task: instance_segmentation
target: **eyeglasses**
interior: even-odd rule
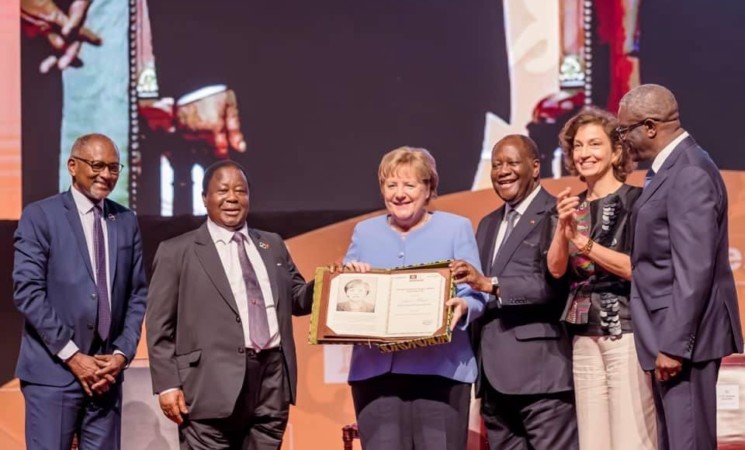
[[[631,125],[625,126],[620,126],[615,129],[615,132],[618,137],[623,138],[630,132],[635,129],[649,122],[657,122],[662,123],[671,122],[677,120],[677,118],[667,119],[649,118],[645,118]]]
[[[93,161],[73,156],[70,158],[77,160],[84,162],[89,165],[91,169],[94,173],[98,173],[102,172],[106,167],[111,174],[119,174],[124,167],[124,165],[119,163],[107,163],[100,161],[95,160]]]

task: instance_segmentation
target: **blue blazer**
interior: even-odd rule
[[[84,354],[89,352],[94,339],[97,309],[95,280],[79,214],[71,192],[68,191],[28,205],[24,210],[14,237],[15,251],[13,275],[15,304],[25,318],[20,352],[16,370],[16,377],[28,382],[53,386],[64,386],[74,382],[75,376],[56,355],[71,339]],[[137,220],[133,212],[111,200],[105,200],[104,212],[107,222],[112,320],[108,353],[118,349],[131,361],[135,354],[140,335],[146,300],[146,281],[142,264],[142,244]]]
[[[475,239],[470,221],[466,218],[444,212],[433,212],[429,222],[420,228],[412,231],[404,239],[389,227],[386,214],[359,222],[354,230],[350,246],[344,259],[345,263],[355,261],[368,263],[375,268],[389,268],[454,259],[461,259],[467,261],[477,268],[481,268]],[[360,345],[354,346],[349,377],[349,381],[359,381],[387,373],[436,375],[462,382],[473,383],[477,375],[477,366],[466,329],[468,324],[484,313],[485,296],[464,284],[456,285],[457,295],[467,301],[469,306],[468,314],[463,325],[454,329],[451,343],[384,354],[378,349]]]
[[[714,360],[744,349],[734,279],[729,263],[728,222],[727,218],[728,208],[727,194],[720,172],[709,155],[689,136],[675,148],[634,205],[635,230],[631,257],[633,274],[630,304],[637,349],[642,369],[654,370],[656,357],[659,351],[695,362]]]

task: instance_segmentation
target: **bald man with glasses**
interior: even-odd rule
[[[643,192],[634,206],[635,229],[631,256],[632,268],[631,315],[638,355],[642,368],[652,374],[657,416],[659,449],[689,450],[716,449],[716,384],[721,358],[744,349],[734,279],[729,263],[727,193],[718,168],[709,156],[681,126],[677,102],[673,94],[663,86],[647,84],[633,89],[620,101],[618,134],[634,160],[651,162]]]
[[[28,205],[24,210],[15,234],[14,301],[25,320],[16,374],[20,381],[25,403],[26,447],[31,450],[71,448],[73,435],[78,434],[80,449],[120,449],[122,390],[122,371],[135,355],[145,309],[146,282],[142,264],[142,247],[138,223],[133,212],[107,198],[114,188],[123,168],[116,145],[105,135],[92,134],[79,137],[73,145],[67,166],[73,185],[68,191]]]

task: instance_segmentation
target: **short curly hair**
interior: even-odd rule
[[[574,145],[574,139],[579,129],[583,126],[593,124],[601,126],[610,140],[612,149],[620,151],[620,156],[617,161],[612,163],[612,168],[614,176],[617,180],[624,182],[628,176],[634,169],[635,165],[628,152],[622,145],[619,137],[615,131],[619,124],[617,118],[609,112],[596,107],[586,107],[568,121],[562,129],[559,135],[560,145],[563,151],[565,167],[571,175],[579,175],[573,159]],[[584,177],[580,178],[584,181]]]

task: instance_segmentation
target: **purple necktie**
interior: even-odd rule
[[[96,281],[97,303],[97,330],[100,338],[104,341],[108,340],[111,324],[111,314],[109,302],[109,297],[107,280],[105,243],[101,221],[101,205],[95,205],[93,209],[94,213],[94,250],[96,257]]]
[[[647,172],[645,176],[644,185],[643,183],[643,188],[645,188],[650,184],[654,177],[656,173],[651,167]]]
[[[232,240],[238,244],[238,253],[242,274],[246,289],[246,295],[248,302],[249,337],[256,350],[265,349],[269,342],[270,337],[266,307],[263,295],[254,269],[247,255],[244,242],[246,238],[241,232],[235,232],[233,236]]]

